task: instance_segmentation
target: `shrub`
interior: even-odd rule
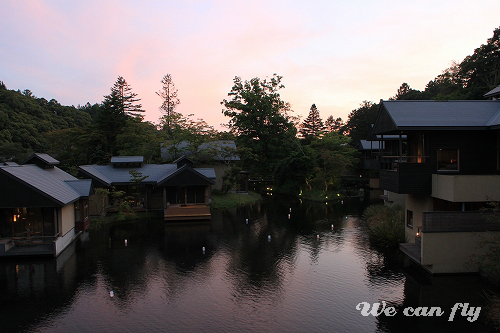
[[[384,205],[373,205],[368,207],[362,215],[367,223],[370,241],[380,247],[387,248],[397,247],[401,243],[406,241],[405,237],[404,216],[404,209],[400,206],[389,207]]]

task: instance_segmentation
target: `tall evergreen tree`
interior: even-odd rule
[[[308,117],[304,120],[300,127],[299,133],[305,138],[310,137],[317,137],[321,135],[322,131],[324,131],[325,127],[321,118],[318,110],[315,104],[312,104]]]
[[[181,103],[178,97],[178,90],[177,90],[170,74],[165,74],[161,82],[163,86],[161,90],[155,93],[162,99],[162,103],[159,109],[163,115],[161,119],[161,123],[163,127],[167,132],[167,135],[170,139],[173,130],[172,127],[177,117],[176,116],[175,108]]]
[[[111,89],[111,93],[105,96],[102,105],[97,114],[95,123],[100,136],[104,137],[104,149],[109,156],[117,154],[117,136],[122,133],[127,123],[128,117],[133,117],[142,120],[142,116],[137,112],[144,112],[141,108],[141,104],[136,104],[140,99],[137,98],[137,94],[133,93],[130,86],[122,76],[119,76]]]
[[[330,115],[325,122],[325,128],[327,132],[340,132],[342,128],[344,125],[342,118],[338,117],[339,118],[334,119],[332,115]]]
[[[131,116],[143,118],[144,117],[140,114],[144,112],[141,104],[137,104],[140,100],[140,98],[137,98],[137,94],[133,92],[130,86],[122,76],[119,76],[111,89],[112,93],[115,93],[116,97],[120,99],[121,105],[124,113]]]

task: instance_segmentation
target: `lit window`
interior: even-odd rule
[[[407,210],[407,223],[406,223],[409,228],[413,229],[413,211],[409,210]]]
[[[440,171],[459,171],[459,149],[455,148],[440,148],[437,153],[438,169]]]

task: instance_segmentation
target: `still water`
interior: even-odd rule
[[[403,268],[397,255],[385,254],[370,246],[363,223],[359,216],[365,204],[361,201],[321,204],[268,196],[262,203],[222,212],[214,212],[211,223],[166,224],[160,220],[135,221],[91,231],[58,258],[0,260],[0,332],[449,332],[488,332],[483,309],[476,321],[471,323],[458,311],[450,322],[451,309],[456,302],[485,307],[485,295],[492,289],[477,276],[431,276]],[[398,311],[395,316],[364,316],[355,308],[361,301],[371,304],[384,301]],[[409,317],[402,315],[405,308],[440,307],[444,314],[439,317]]]

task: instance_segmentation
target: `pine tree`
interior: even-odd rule
[[[344,124],[343,123],[342,118],[338,117],[339,118],[334,119],[332,115],[330,115],[325,122],[325,128],[327,132],[340,132]]]
[[[312,104],[308,117],[304,120],[300,127],[299,133],[305,138],[311,136],[315,137],[320,136],[322,131],[324,131],[325,127],[321,118],[318,110],[315,104]]]
[[[175,109],[180,103],[178,96],[178,91],[175,87],[175,85],[170,74],[166,74],[163,78],[161,82],[163,85],[161,90],[155,93],[163,100],[159,110],[163,113],[161,120],[163,127],[167,132],[168,136],[172,136],[172,127],[178,117],[176,115]]]
[[[141,104],[135,104],[140,101],[140,98],[137,98],[137,94],[133,92],[130,86],[122,76],[119,76],[113,87],[111,89],[112,93],[114,92],[116,96],[120,99],[122,108],[124,113],[130,116],[139,117],[142,119],[143,117],[140,113],[144,112]]]
[[[116,139],[119,134],[121,134],[131,116],[142,120],[142,116],[137,113],[143,111],[140,104],[136,104],[140,99],[136,98],[137,94],[133,93],[130,87],[123,77],[119,76],[117,80],[114,84],[109,95],[104,96],[104,100],[97,114],[95,123],[99,134],[103,139],[103,147],[107,154],[111,156],[117,153]]]

